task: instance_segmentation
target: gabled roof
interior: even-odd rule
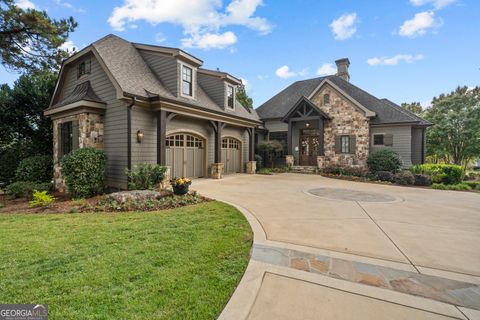
[[[182,56],[183,59],[196,59],[199,63],[203,62],[179,49],[145,45],[132,43],[112,34],[98,40],[65,61],[64,65],[70,63],[79,57],[91,51],[94,53],[116,87],[118,92],[120,92],[119,97],[124,96],[133,96],[146,101],[156,100],[190,106],[200,109],[238,118],[259,122],[258,116],[255,110],[249,109],[243,106],[237,101],[237,107],[233,110],[226,110],[221,106],[217,105],[208,95],[202,87],[197,83],[195,99],[191,99],[180,96],[176,96],[165,87],[162,82],[158,79],[139,53],[139,48],[143,49],[147,47],[152,50],[172,51],[174,56]]]
[[[403,112],[404,109],[390,101],[379,99],[365,91],[335,75],[322,77],[298,81],[286,88],[256,109],[259,115],[262,120],[283,118],[301,96],[309,97],[317,90],[319,85],[327,79],[361,105],[376,115],[369,121],[373,124],[414,123],[420,125],[428,125],[429,123],[417,116],[413,115],[409,112]]]
[[[54,108],[63,106],[77,102],[82,100],[101,103],[106,103],[100,99],[96,94],[91,86],[90,81],[85,81],[84,83],[78,84],[70,94],[58,102],[53,106]]]
[[[301,105],[306,105],[310,107],[313,111],[317,113],[317,115],[325,119],[330,119],[330,117],[317,106],[306,97],[304,96],[303,95],[291,109],[282,119],[283,122],[286,122],[295,115],[296,111],[297,111],[303,106]]]

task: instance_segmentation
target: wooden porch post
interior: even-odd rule
[[[164,166],[166,165],[166,132],[167,116],[166,111],[162,110],[160,110],[157,114],[157,164]]]
[[[292,122],[290,119],[288,123],[287,141],[287,154],[289,155],[293,155],[292,144]]]
[[[321,116],[319,119],[319,154],[320,156],[324,156],[324,120]]]
[[[249,161],[255,161],[255,128],[249,128],[247,130],[249,134]]]

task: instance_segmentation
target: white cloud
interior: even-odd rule
[[[206,34],[199,33],[195,33],[189,38],[181,39],[182,47],[189,48],[211,49],[213,48],[218,49],[222,49],[232,45],[237,42],[237,38],[235,34],[230,31],[221,34],[213,33],[204,33]]]
[[[241,25],[254,30],[263,35],[271,32],[272,27],[266,19],[254,15],[257,8],[262,5],[262,0],[233,0],[223,9],[221,0],[124,0],[123,6],[115,7],[108,21],[112,28],[119,31],[125,30],[127,25],[139,20],[143,20],[153,25],[164,23],[170,23],[182,26],[184,34],[188,37],[182,40],[184,46],[208,49],[213,48],[224,48],[236,42],[238,37],[231,31],[223,31],[219,29],[234,25]]]
[[[399,35],[402,36],[411,38],[423,35],[427,32],[428,29],[433,28],[439,27],[441,23],[435,18],[435,13],[432,11],[421,12],[416,14],[412,19],[406,21],[400,26]]]
[[[434,8],[438,10],[448,6],[456,2],[458,0],[410,0],[410,3],[414,6],[423,6],[429,4],[433,5]]]
[[[336,74],[337,71],[335,67],[330,63],[326,63],[319,67],[316,74],[320,76],[324,76]]]
[[[344,40],[350,38],[356,31],[357,14],[355,13],[345,14],[334,20],[331,22],[330,27],[335,39],[338,40]]]
[[[27,9],[35,9],[36,7],[34,3],[28,0],[18,0],[15,2],[15,6],[19,7],[18,8],[26,10]]]
[[[67,40],[69,41],[64,42],[59,48],[68,52],[73,52],[76,48],[75,44],[71,40]]]
[[[304,76],[307,74],[307,70],[305,69],[301,71],[295,72],[290,70],[290,68],[286,65],[284,65],[276,70],[275,74],[279,77],[285,79],[292,77],[300,76]]]
[[[162,33],[160,32],[155,35],[155,41],[159,43],[165,42],[167,39],[165,35]]]
[[[425,57],[421,54],[414,55],[408,54],[398,54],[392,57],[374,57],[367,60],[367,63],[372,66],[391,65],[396,65],[400,62],[402,62],[411,63],[415,61],[421,60]]]
[[[81,8],[77,8],[72,5],[71,3],[62,1],[63,0],[55,0],[55,2],[58,6],[62,6],[64,7],[80,13],[86,12],[85,10]]]
[[[250,82],[243,78],[241,78],[241,81],[245,88],[245,90],[247,93],[251,93],[250,92],[252,88],[251,84],[250,83]]]

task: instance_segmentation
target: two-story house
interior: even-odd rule
[[[224,72],[203,69],[201,60],[179,49],[132,43],[113,35],[109,35],[86,47],[63,62],[51,103],[45,114],[53,120],[54,134],[54,181],[56,189],[63,190],[64,186],[60,164],[61,157],[75,148],[92,147],[104,149],[107,156],[106,179],[107,185],[112,188],[126,189],[127,183],[125,169],[140,163],[156,163],[170,167],[170,176],[207,177],[220,178],[224,174],[255,171],[254,152],[255,128],[261,123],[255,111],[240,104],[236,97],[236,91],[241,80]]]

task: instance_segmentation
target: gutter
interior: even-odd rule
[[[127,153],[128,151],[127,160],[127,166],[128,170],[131,170],[132,166],[132,132],[131,134],[132,129],[131,116],[131,110],[135,103],[136,99],[135,97],[131,97],[131,101],[129,105],[127,107],[127,135],[128,133],[127,140]]]

